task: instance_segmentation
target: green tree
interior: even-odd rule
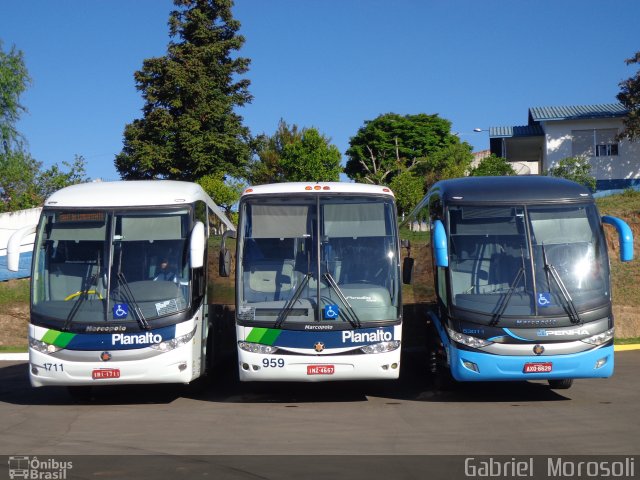
[[[144,116],[125,126],[122,152],[116,156],[115,165],[121,176],[126,179],[162,178],[192,180],[210,174],[240,177],[250,156],[250,133],[235,110],[253,100],[248,91],[249,80],[239,77],[248,71],[250,60],[235,54],[243,45],[244,37],[238,34],[240,23],[232,17],[232,0],[173,0],[177,9],[171,12],[169,22],[171,40],[166,56],[143,61],[143,68],[134,75],[137,89],[142,92],[145,103],[143,110]]]
[[[16,129],[16,125],[22,113],[26,111],[25,107],[20,103],[20,96],[26,89],[31,81],[23,58],[23,54],[13,46],[9,52],[5,52],[2,47],[2,41],[0,41],[0,151],[6,154],[11,150],[20,150],[22,146],[21,136]]]
[[[26,148],[26,142],[16,128],[16,124],[26,108],[20,103],[20,96],[27,88],[31,81],[21,52],[12,47],[8,53],[3,51],[0,41],[0,212],[13,211],[41,205],[45,198],[53,191],[73,183],[77,183],[84,180],[84,159],[78,156],[72,165],[64,163],[71,170],[67,172],[54,165],[45,171],[41,171],[41,164],[29,154]]]
[[[277,130],[273,136],[262,135],[258,137],[256,150],[257,158],[252,161],[248,167],[246,177],[252,185],[290,181],[338,181],[342,168],[340,164],[341,156],[337,147],[331,144],[329,139],[314,128],[300,128],[295,124],[290,126],[281,118]]]
[[[228,217],[232,215],[232,207],[238,202],[246,184],[234,179],[229,179],[225,180],[223,176],[209,175],[205,175],[196,181],[214,201],[218,205],[224,210]]]
[[[297,125],[290,126],[282,119],[280,119],[277,130],[273,136],[269,136],[264,134],[257,137],[255,147],[257,158],[252,161],[248,167],[246,177],[250,184],[254,185],[283,182],[287,180],[286,174],[281,161],[285,145],[302,140],[302,134]]]
[[[41,171],[42,164],[34,159],[30,154],[22,150],[14,150],[0,156],[0,212],[13,211],[40,206],[49,195],[58,190],[67,186],[87,181],[85,174],[85,159],[77,154],[73,163],[62,162],[67,169],[60,168],[57,164],[52,165],[48,170]]]
[[[39,196],[43,201],[54,192],[64,187],[88,181],[86,174],[86,162],[83,156],[79,155],[75,155],[74,161],[71,163],[64,161],[62,163],[67,170],[62,169],[56,164],[52,165],[49,169],[39,172],[36,178],[37,191]]]
[[[618,139],[628,138],[630,140],[634,140],[640,138],[640,70],[638,70],[635,75],[620,83],[621,91],[616,97],[627,109],[628,113],[623,122],[625,129],[618,135]],[[632,57],[625,60],[627,65],[636,64],[640,65],[640,50]]]
[[[350,140],[350,146],[346,153],[348,159],[346,165],[345,172],[351,179],[362,182],[377,184],[389,184],[393,177],[406,169],[411,169],[423,162],[431,154],[448,145],[459,144],[459,138],[450,133],[451,123],[436,114],[432,115],[422,114],[402,116],[394,113],[388,113],[366,122]]]
[[[544,175],[564,178],[586,186],[593,192],[596,188],[596,179],[591,173],[591,165],[586,157],[568,157],[561,160],[553,167],[544,172]]]
[[[416,166],[416,173],[424,178],[424,189],[425,193],[436,181],[447,179],[461,177],[465,176],[470,169],[473,158],[471,146],[465,142],[461,143],[455,143],[444,146],[430,155],[422,162]]]
[[[409,214],[417,204],[424,196],[424,180],[409,170],[406,170],[394,176],[389,185],[395,196],[397,208],[399,214]]]
[[[470,176],[495,176],[516,175],[516,172],[510,163],[505,158],[499,157],[492,153],[491,155],[482,159],[477,167],[471,169],[469,173]]]
[[[37,180],[40,164],[27,153],[22,150],[13,150],[9,149],[0,156],[0,212],[6,212],[19,210],[38,206],[42,200],[38,192],[37,184]]]
[[[330,140],[314,128],[306,128],[301,131],[301,136],[293,141],[284,145],[280,162],[287,181],[338,181],[342,168],[340,164],[341,156],[339,149],[334,145],[330,144]]]

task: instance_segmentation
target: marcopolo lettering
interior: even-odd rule
[[[112,345],[130,345],[153,344],[159,343],[163,341],[162,335],[158,334],[154,334],[150,332],[147,332],[143,334],[132,334],[128,335],[124,334],[116,334],[112,335]]]
[[[343,331],[342,334],[342,343],[353,343],[376,342],[390,341],[393,340],[393,334],[390,332],[381,330],[377,330],[373,332],[365,332]]]
[[[125,326],[98,326],[88,325],[85,330],[86,332],[99,333],[105,333],[122,332],[126,331],[127,327]]]

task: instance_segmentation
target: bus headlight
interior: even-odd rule
[[[395,350],[399,348],[401,343],[400,341],[387,341],[361,347],[361,351],[367,354],[375,354],[389,352]]]
[[[451,340],[466,346],[473,348],[480,348],[484,347],[493,343],[493,342],[475,337],[459,333],[447,327],[447,331]]]
[[[177,348],[190,342],[194,336],[197,329],[197,325],[192,331],[184,335],[168,340],[155,344],[150,345],[150,348],[164,352],[167,352]]]
[[[29,347],[41,353],[47,354],[51,354],[62,350],[62,347],[59,347],[52,344],[49,344],[29,336]]]
[[[597,346],[601,345],[611,340],[614,336],[614,327],[606,331],[592,336],[581,340],[583,342],[591,344]]]
[[[238,344],[239,348],[243,350],[251,353],[266,354],[271,354],[275,353],[278,349],[277,347],[255,343],[242,341],[239,341]]]

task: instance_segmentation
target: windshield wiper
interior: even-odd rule
[[[350,324],[355,328],[361,327],[361,322],[357,314],[334,279],[329,272],[325,272],[324,276],[328,283],[331,288],[333,288],[341,302],[342,302],[345,308],[345,317]]]
[[[88,297],[90,293],[89,288],[92,285],[97,285],[97,280],[98,274],[96,274],[85,280],[81,290],[78,299],[74,303],[68,315],[62,328],[63,331],[68,331],[70,326],[78,312],[82,304]],[[91,292],[95,294],[95,290]]]
[[[502,300],[496,312],[493,316],[489,324],[490,325],[497,325],[499,321],[503,315],[514,292],[521,279],[525,273],[525,265],[524,252],[521,246],[521,265],[514,278],[510,285],[509,289],[504,297],[502,297]],[[526,283],[525,286],[526,289]]]
[[[121,293],[129,304],[133,305],[134,316],[138,322],[141,328],[148,330],[151,328],[147,321],[133,294],[125,277],[122,272],[118,272],[117,277],[119,281]]]
[[[274,325],[274,328],[280,328],[288,316],[291,312],[295,303],[299,298],[302,292],[308,283],[311,276],[311,272],[307,272],[304,277],[302,281],[295,290],[294,293],[287,302],[279,314]]]
[[[569,292],[560,276],[554,266],[548,262],[548,261],[544,244],[542,244],[542,250],[544,267],[547,277],[547,282],[550,286],[549,275],[555,281],[566,303],[565,308],[572,323],[581,323],[581,319]]]
[[[524,275],[524,267],[520,267],[505,296],[503,297],[501,302],[497,311],[492,318],[489,324],[492,326],[497,325],[507,307],[510,300],[520,280]]]

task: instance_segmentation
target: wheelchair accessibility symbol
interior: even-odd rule
[[[547,292],[545,293],[539,293],[538,296],[537,300],[538,306],[542,307],[546,307],[551,305],[551,294]]]
[[[326,305],[324,308],[324,319],[335,319],[339,317],[339,306],[337,305]]]
[[[113,307],[113,318],[116,319],[123,319],[127,317],[128,315],[128,305],[126,304],[115,304]]]

